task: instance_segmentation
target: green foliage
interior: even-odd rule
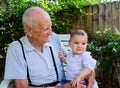
[[[120,56],[119,52],[120,54],[120,36],[116,34],[111,33],[110,30],[106,30],[102,32],[101,31],[97,31],[95,35],[94,33],[90,38],[92,38],[88,40],[90,40],[89,46],[88,44],[88,49],[92,51],[94,55],[95,54],[96,56],[96,53],[98,57],[107,57],[114,58],[118,59]]]
[[[109,29],[106,30],[102,32],[101,31],[97,31],[96,34],[90,35],[89,35],[90,37],[88,46],[88,50],[92,52],[94,59],[95,57],[98,61],[98,68],[102,70],[98,71],[97,76],[101,76],[99,75],[103,76],[101,77],[100,78],[104,77],[102,78],[108,78],[106,79],[113,78],[114,78],[115,74],[114,76],[115,69],[113,68],[117,67],[117,63],[119,63],[120,61],[120,35],[115,34],[111,33]],[[111,75],[108,75],[109,74]],[[113,77],[110,77],[111,76]]]
[[[59,4],[55,5],[57,4],[51,5],[50,4],[51,8],[51,12],[50,13],[54,15],[51,15],[52,20],[53,24],[53,30],[57,33],[70,33],[70,32],[72,28],[71,24],[73,21],[73,19],[77,12],[78,13],[82,13],[82,10],[83,6],[90,5],[90,0],[89,3],[85,3],[87,2],[83,0],[71,0],[61,1],[60,3],[60,0],[59,1]]]

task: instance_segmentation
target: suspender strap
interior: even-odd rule
[[[22,50],[23,54],[24,60],[27,62],[24,51],[23,45],[21,41],[22,40],[18,40],[18,41],[21,45]],[[28,65],[27,68],[27,77],[29,84],[31,84],[31,80],[30,79]]]
[[[52,48],[50,46],[51,56],[52,54],[53,63],[55,68],[57,81],[59,80],[59,78],[57,69],[54,56],[53,53]]]

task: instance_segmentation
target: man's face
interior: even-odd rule
[[[39,14],[37,18],[39,20],[37,20],[35,25],[37,25],[33,28],[31,28],[30,32],[29,32],[31,36],[30,35],[29,39],[31,43],[43,45],[45,43],[49,41],[49,37],[52,33],[52,28],[51,27],[52,25],[50,17],[48,15],[44,15],[40,17],[39,18]]]
[[[49,35],[53,34],[52,33],[52,30],[51,25],[52,27],[50,19],[48,20],[43,20],[42,25],[40,23],[39,26],[35,29],[37,30],[33,30],[33,39],[39,42],[44,44],[45,43],[49,41],[48,38],[49,40]]]

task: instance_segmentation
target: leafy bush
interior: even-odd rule
[[[116,34],[111,33],[111,31],[110,30],[106,30],[102,32],[101,31],[97,31],[96,34],[93,34],[91,35],[89,40],[91,40],[89,42],[88,49],[93,52],[94,55],[97,55],[97,57],[105,57],[114,58],[118,59],[120,56],[119,52],[120,54],[120,36]]]
[[[95,32],[97,33],[95,34],[89,35],[90,37],[88,46],[88,50],[92,52],[94,59],[95,57],[98,61],[98,68],[97,77],[99,78],[108,79],[106,80],[111,79],[109,80],[115,79],[115,80],[119,77],[116,74],[117,70],[119,73],[118,69],[118,65],[120,61],[120,35],[115,34],[111,33],[109,29],[106,30],[102,32],[100,31]]]

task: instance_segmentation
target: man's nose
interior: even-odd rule
[[[49,33],[51,36],[52,32],[52,28],[50,27],[48,31],[48,35]]]

